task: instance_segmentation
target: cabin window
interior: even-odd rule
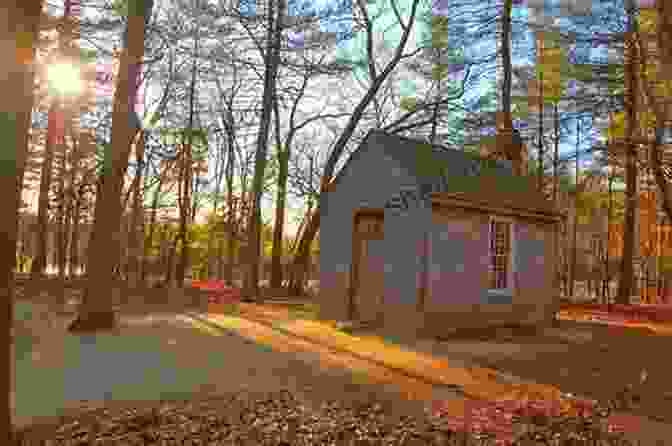
[[[490,244],[489,248],[490,254],[490,280],[489,289],[492,291],[507,291],[512,289],[512,269],[513,263],[512,259],[513,249],[512,231],[513,223],[511,220],[493,216],[490,220]]]

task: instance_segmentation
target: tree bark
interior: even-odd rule
[[[320,221],[320,204],[310,218],[298,246],[292,268],[290,281],[288,286],[291,295],[303,295],[303,286],[306,281],[307,267],[310,255],[310,248],[315,237],[319,229]]]
[[[275,90],[276,76],[280,59],[281,32],[285,6],[285,0],[277,0],[277,14],[269,4],[268,19],[267,18],[268,29],[265,55],[264,53],[265,65],[263,98],[255,157],[255,165],[252,190],[252,205],[248,218],[247,238],[248,242],[247,251],[247,266],[248,270],[246,275],[242,293],[244,300],[252,301],[258,299],[259,293],[259,271],[261,240],[261,229],[260,212],[264,175],[267,162],[267,146],[270,120],[273,104],[273,94]]]
[[[53,166],[54,147],[61,135],[60,133],[62,128],[61,122],[63,117],[60,110],[60,104],[57,99],[53,99],[48,114],[48,121],[47,138],[44,150],[44,156],[42,161],[40,185],[38,200],[37,233],[36,255],[31,267],[31,276],[35,277],[44,275],[47,264],[48,235],[49,231],[48,223],[49,201],[49,194],[51,186]]]
[[[182,149],[179,181],[180,187],[178,193],[180,197],[178,201],[179,205],[180,216],[178,232],[176,235],[173,250],[177,255],[177,247],[179,242],[180,250],[179,249],[180,257],[175,273],[176,277],[176,285],[181,288],[184,282],[185,266],[184,260],[187,254],[187,221],[190,207],[189,204],[189,197],[190,179],[189,181],[190,158],[188,152],[191,148],[186,146],[183,142]]]
[[[174,259],[177,253],[177,247],[179,238],[179,234],[175,234],[171,245],[168,250],[167,256],[165,262],[165,272],[164,287],[172,287],[173,283],[173,278],[175,267],[174,263]],[[167,237],[171,236],[170,235],[170,225],[166,225],[166,229]]]
[[[655,81],[649,81],[644,68],[650,62],[647,45],[640,42],[640,50],[642,54],[642,61],[640,74],[643,80],[644,97],[647,101],[648,106],[654,110],[656,119],[656,137],[649,153],[650,165],[653,171],[655,181],[662,203],[662,207],[668,218],[672,220],[672,191],[663,168],[662,155],[664,145],[669,147],[669,143],[664,144],[663,137],[663,131],[667,128],[672,127],[672,105],[666,97],[662,105],[653,91],[652,85]],[[658,15],[659,19],[657,33],[657,45],[661,54],[659,62],[663,67],[669,67],[672,60],[672,16],[672,11],[669,2],[658,1]],[[668,77],[664,77],[660,82],[670,83],[669,72],[665,72]]]
[[[36,0],[9,0],[0,7],[0,57],[3,62],[0,66],[0,93],[3,99],[0,103],[0,132],[3,136],[3,155],[0,159],[0,186],[6,213],[0,220],[0,317],[2,323],[0,330],[0,356],[2,375],[0,375],[0,394],[5,401],[0,406],[0,444],[12,445],[12,372],[13,368],[12,343],[12,334],[14,287],[13,269],[16,263],[16,253],[18,222],[18,213],[21,201],[21,178],[26,157],[27,139],[26,111],[30,111],[33,92],[31,80],[31,65],[34,59],[34,49],[37,42],[39,21],[43,2]]]
[[[93,229],[88,249],[87,283],[77,319],[68,327],[71,332],[94,331],[112,329],[116,324],[112,298],[113,270],[116,256],[100,254],[114,252],[113,247],[120,242],[120,223],[122,212],[120,199],[133,138],[139,129],[139,120],[134,108],[144,48],[145,29],[152,12],[153,0],[138,0],[129,4],[129,13],[124,38],[124,48],[121,53],[119,71],[113,105],[113,115],[110,147],[106,149],[103,168],[100,179],[100,193],[96,200]]]
[[[519,140],[519,135],[514,131],[512,119],[511,108],[512,71],[511,52],[511,19],[513,0],[504,0],[504,7],[502,19],[502,37],[501,44],[502,52],[503,72],[504,76],[502,88],[502,120],[498,129],[498,150],[503,150],[506,158],[512,162],[512,167],[515,175],[523,175],[522,158],[524,146]]]
[[[287,189],[288,169],[288,164],[290,155],[291,140],[284,148],[281,146],[280,133],[279,109],[277,99],[274,102],[276,122],[276,144],[278,152],[279,171],[278,175],[275,216],[272,251],[272,260],[270,285],[271,289],[277,289],[281,288],[283,280],[282,261],[284,248],[283,243],[285,213]]]
[[[157,188],[152,201],[152,205],[150,217],[149,228],[147,236],[144,239],[144,254],[142,258],[141,267],[140,279],[143,284],[145,283],[147,271],[147,260],[151,255],[151,250],[156,226],[157,208],[162,186],[166,175],[166,170],[161,175],[158,182]],[[156,257],[160,262],[162,258],[161,244],[160,246],[159,255]]]
[[[208,260],[207,277],[210,280],[214,278],[221,279],[221,254],[222,239],[220,235],[223,221],[219,219],[217,214],[221,193],[221,184],[224,173],[223,158],[223,151],[221,146],[218,146],[218,152],[216,160],[215,173],[215,187],[212,212],[212,227],[208,234],[207,251]]]
[[[369,89],[354,109],[348,122],[336,142],[327,160],[322,177],[320,191],[320,196],[326,193],[327,187],[334,175],[335,168],[343,153],[347,144],[355,130],[366,109],[375,96],[385,80],[398,64],[401,59],[415,20],[416,11],[419,1],[413,0],[408,23],[402,24],[403,32],[393,57],[380,74],[373,78]],[[301,291],[302,282],[305,275],[305,266],[310,253],[310,247],[319,229],[321,208],[321,200],[318,200],[318,205],[303,234],[293,261],[293,276],[290,282],[289,287],[293,294]],[[373,28],[368,22],[366,32],[368,40],[373,40]]]
[[[35,72],[32,64],[24,64],[22,68],[25,70],[25,75],[22,80],[22,85],[23,96],[25,100],[21,102],[22,109],[17,112],[17,133],[19,140],[20,148],[17,152],[17,187],[19,191],[23,191],[26,158],[30,152],[30,147],[32,116],[32,111],[34,104],[34,94]],[[28,56],[30,60],[34,60],[37,44],[29,49],[33,52]],[[39,0],[30,0],[31,4],[37,4]],[[28,51],[27,47],[22,49],[22,51]],[[19,202],[19,210],[21,207],[21,202]],[[25,10],[30,11],[30,7]]]
[[[59,180],[59,199],[58,216],[58,258],[59,278],[64,281],[66,273],[69,236],[71,212],[70,211],[70,197],[69,188],[71,184],[70,179],[68,179],[69,185],[66,185],[66,179],[68,176],[68,149],[65,140],[65,133],[60,145],[61,165]],[[66,125],[64,126],[72,135],[72,122],[69,115],[65,121]],[[72,175],[72,169],[69,174]]]
[[[80,240],[79,237],[80,223],[81,215],[80,217],[81,206],[79,197],[74,197],[72,201],[73,205],[72,216],[70,248],[70,277],[76,277],[80,266],[79,251]]]
[[[621,261],[619,285],[617,297],[617,304],[630,304],[630,298],[633,293],[633,277],[634,271],[633,267],[635,240],[635,214],[637,210],[637,150],[633,140],[637,119],[637,102],[638,98],[636,82],[637,51],[635,43],[633,38],[627,38],[626,43],[626,109],[627,113],[626,122],[626,199],[623,240],[623,255]],[[634,6],[630,5],[628,12],[628,29],[632,32],[634,24]]]
[[[129,282],[129,286],[136,287],[141,283],[140,274],[140,266],[142,262],[143,254],[143,235],[144,231],[143,206],[142,182],[144,167],[145,132],[141,131],[138,139],[135,145],[135,154],[137,167],[133,185],[133,201],[130,228],[128,233],[129,255],[127,266],[127,277]]]
[[[233,280],[234,254],[236,246],[237,228],[236,221],[236,208],[234,200],[233,183],[235,155],[233,135],[228,133],[228,151],[226,168],[227,200],[227,215],[226,215],[228,231],[227,246],[227,260],[222,272],[224,281],[227,286],[233,286]]]
[[[544,190],[544,176],[543,157],[544,153],[543,140],[543,133],[544,129],[543,116],[544,105],[543,96],[544,92],[543,85],[543,72],[540,72],[539,81],[539,110],[538,117],[539,121],[538,151],[538,188],[542,193]]]
[[[579,138],[578,138],[580,127],[577,119],[577,141],[575,153],[575,181],[576,187],[574,205],[575,211],[574,215],[572,239],[572,250],[571,265],[569,283],[569,295],[573,297],[574,296],[577,262],[577,245],[578,223],[579,197],[580,190],[579,185]],[[557,115],[556,117],[556,124],[557,122]]]
[[[181,289],[184,285],[185,273],[189,260],[190,241],[188,240],[187,227],[189,216],[193,221],[193,216],[190,216],[192,194],[191,193],[192,185],[193,163],[192,155],[194,150],[192,146],[193,140],[195,97],[196,71],[196,61],[198,52],[199,39],[197,35],[194,40],[194,51],[191,78],[189,106],[189,114],[188,131],[186,144],[182,144],[183,154],[183,164],[182,168],[183,180],[183,195],[180,205],[181,218],[180,225],[181,256],[177,270],[177,284]]]

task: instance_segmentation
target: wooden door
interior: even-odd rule
[[[379,214],[367,214],[359,216],[356,220],[355,232],[353,240],[355,244],[353,254],[354,254],[353,271],[355,272],[353,292],[353,317],[364,322],[373,322],[377,320],[380,314],[384,290],[384,258],[383,251],[384,247],[383,216]]]

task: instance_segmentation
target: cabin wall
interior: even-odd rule
[[[456,329],[481,327],[508,324],[537,325],[544,322],[552,310],[553,299],[552,286],[552,226],[518,218],[514,219],[515,242],[514,247],[515,270],[513,292],[509,295],[501,295],[488,292],[489,258],[489,215],[485,213],[442,208],[433,212],[430,234],[428,290],[427,303],[422,315],[422,336],[443,336]]]
[[[517,299],[520,309],[518,313],[520,319],[532,324],[541,323],[549,318],[550,314],[554,312],[559,290],[555,290],[553,281],[554,263],[557,259],[554,246],[554,225],[519,219],[516,226],[517,238],[517,262],[518,280],[520,288]]]
[[[399,189],[404,184],[412,184],[415,180],[408,170],[401,168],[396,160],[386,155],[377,135],[371,134],[368,140],[362,143],[367,145],[360,148],[348,164],[336,187],[323,198],[323,212],[320,233],[320,318],[331,320],[345,320],[347,316],[347,300],[350,284],[350,272],[352,264],[353,219],[356,210],[360,208],[384,208],[386,203]],[[387,242],[381,248],[382,254],[380,258],[387,258]]]
[[[423,285],[426,276],[423,273],[426,263],[425,259],[428,239],[424,236],[428,230],[431,218],[431,210],[420,205],[407,210],[385,209],[385,241],[387,256],[385,263],[384,287],[385,291],[383,302],[384,306],[383,324],[385,331],[396,334],[407,334],[415,336],[422,326],[423,322],[418,311],[418,303],[419,291]]]
[[[506,316],[512,306],[504,304],[490,304],[487,291],[489,259],[488,254],[488,236],[487,215],[457,209],[435,208],[432,217],[430,236],[428,290],[427,304],[425,308],[423,334],[430,336],[439,336],[444,335],[455,329],[478,326],[490,323],[495,323]]]

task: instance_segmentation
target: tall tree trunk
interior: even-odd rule
[[[73,197],[72,204],[72,223],[71,228],[70,251],[70,273],[71,277],[76,277],[78,274],[80,265],[79,252],[79,244],[80,218],[81,206],[79,197]]]
[[[543,118],[544,103],[543,96],[544,92],[543,85],[543,74],[541,71],[539,74],[539,89],[538,87],[539,95],[539,112],[538,117],[539,121],[538,150],[538,186],[539,190],[543,192],[544,188],[544,184],[543,179],[544,179],[543,156],[544,155],[543,138],[544,125]]]
[[[76,225],[74,220],[79,217],[75,215],[79,211],[74,208],[78,207],[76,195],[76,184],[79,165],[79,147],[72,137],[73,141],[73,147],[68,185],[66,199],[66,224],[65,231],[66,237],[69,241],[67,255],[67,263],[68,277],[71,278],[75,275],[75,268],[73,264],[73,253],[77,252],[72,248],[75,242],[72,228]]]
[[[275,216],[272,251],[272,258],[270,288],[275,289],[281,288],[283,280],[282,260],[284,251],[283,242],[285,213],[287,189],[288,169],[288,163],[291,155],[290,152],[291,142],[288,137],[288,144],[283,148],[281,144],[280,135],[280,129],[279,108],[277,98],[274,102],[276,122],[276,144],[278,152],[279,171],[278,176]]]
[[[221,279],[221,249],[221,227],[223,222],[219,219],[217,214],[221,191],[221,185],[224,173],[223,158],[223,149],[219,146],[216,160],[215,171],[215,187],[212,212],[215,227],[210,230],[208,234],[207,248],[208,262],[208,272],[207,277],[209,281],[214,278]],[[217,246],[217,250],[215,250],[215,243]]]
[[[154,287],[162,287],[166,285],[167,268],[170,245],[168,226],[169,225],[165,224],[159,228],[159,252],[155,262],[153,263],[154,269],[153,274],[160,276],[162,273],[164,276],[163,280],[158,279]]]
[[[24,167],[27,143],[27,127],[24,113],[30,110],[33,92],[32,83],[28,89],[37,40],[42,2],[37,0],[8,0],[0,9],[0,57],[3,62],[0,66],[0,93],[3,99],[0,103],[0,132],[3,136],[2,145],[3,154],[0,158],[0,187],[5,205],[5,215],[0,220],[0,320],[2,324],[0,331],[0,395],[5,400],[0,406],[0,444],[12,445],[12,370],[13,366],[12,347],[13,342],[11,336],[13,317],[14,285],[13,270],[15,266],[18,223],[18,212],[21,201],[21,184],[20,180]]]
[[[512,162],[512,167],[515,175],[523,175],[522,154],[524,147],[517,131],[514,131],[512,119],[511,106],[512,73],[511,42],[511,20],[513,0],[504,0],[504,8],[502,18],[502,34],[501,47],[504,79],[502,87],[502,117],[501,122],[498,126],[498,145],[497,150],[503,150],[506,158]]]
[[[512,122],[511,113],[511,99],[512,77],[511,48],[511,24],[512,4],[513,0],[504,0],[504,6],[502,18],[502,36],[501,45],[503,69],[504,78],[502,88],[502,111],[505,117],[504,123],[506,127]],[[508,128],[510,130],[512,126]]]
[[[227,225],[228,229],[227,246],[227,259],[223,273],[223,278],[227,286],[233,286],[233,280],[234,254],[236,246],[236,213],[233,190],[233,183],[235,156],[234,144],[233,138],[229,136],[228,151],[226,169],[227,197]]]
[[[653,91],[653,87],[658,81],[670,85],[670,77],[664,77],[660,79],[649,80],[645,68],[647,64],[657,62],[663,69],[658,71],[665,73],[669,76],[669,70],[666,71],[664,67],[669,67],[672,62],[672,8],[669,2],[657,1],[658,15],[657,44],[660,54],[658,61],[650,61],[648,53],[647,44],[640,44],[640,48],[642,59],[640,66],[640,75],[643,80],[644,96],[648,107],[654,109],[656,120],[656,137],[649,153],[649,161],[654,174],[654,178],[662,203],[662,207],[668,218],[672,221],[672,189],[664,171],[662,159],[662,151],[670,146],[669,141],[664,141],[664,133],[672,128],[672,103],[667,96],[662,98]]]
[[[192,185],[193,163],[192,155],[193,151],[192,145],[193,139],[195,103],[196,66],[199,44],[198,34],[194,40],[194,51],[191,78],[189,106],[189,117],[187,139],[186,144],[182,144],[183,152],[183,196],[180,207],[181,216],[180,225],[181,254],[177,272],[177,279],[178,287],[182,288],[184,286],[185,272],[189,262],[190,243],[188,239],[187,228],[188,221],[191,208],[190,203]]]
[[[223,259],[224,251],[224,240],[225,239],[221,238],[217,240],[217,257],[216,255],[217,261],[217,280],[223,280],[224,274],[224,263]]]
[[[17,151],[17,187],[21,195],[23,189],[25,169],[25,162],[30,150],[32,119],[32,112],[34,104],[34,91],[35,75],[34,64],[23,63],[22,70],[25,70],[25,75],[22,80],[22,88],[24,100],[21,103],[22,109],[17,112],[17,133],[21,149]],[[31,54],[22,54],[23,59],[27,58],[34,61],[37,46],[35,45],[30,48]],[[31,4],[37,4],[39,0],[30,0]],[[28,51],[28,48],[22,48],[22,53]],[[30,12],[30,6],[25,10]],[[21,207],[21,202],[19,202],[19,210]],[[39,27],[38,22],[34,25]]]
[[[268,28],[265,57],[265,68],[263,98],[255,157],[255,163],[252,194],[252,206],[249,215],[247,238],[248,242],[247,251],[247,265],[248,269],[245,279],[242,295],[245,300],[254,300],[258,298],[259,292],[259,271],[261,240],[261,231],[260,210],[264,176],[267,160],[267,146],[270,120],[273,103],[273,95],[275,91],[276,75],[278,70],[283,16],[284,16],[285,0],[277,0],[277,13],[273,10],[271,2],[268,9]]]
[[[628,152],[626,155],[626,195],[624,227],[623,242],[623,250],[621,262],[619,284],[617,299],[619,304],[630,304],[630,298],[634,291],[634,264],[636,222],[637,198],[637,179],[636,156],[634,148],[628,148]]]
[[[129,286],[136,287],[140,285],[140,266],[143,256],[143,237],[144,231],[142,182],[144,167],[144,158],[145,132],[141,131],[135,146],[135,156],[137,165],[136,174],[133,185],[133,201],[130,227],[128,235],[129,253],[127,276],[129,282]]]
[[[47,264],[47,234],[49,199],[49,195],[51,184],[55,145],[58,145],[64,149],[65,125],[65,116],[66,112],[59,97],[53,97],[48,114],[48,124],[47,139],[43,161],[40,187],[38,211],[38,252],[36,257],[35,268],[30,271],[34,275],[42,275]],[[70,43],[73,36],[73,23],[71,19],[72,1],[66,0],[64,7],[64,26],[59,34],[58,41],[60,52],[64,54],[71,53]],[[59,276],[63,278],[63,266],[60,258],[63,252],[62,245],[63,203],[62,188],[60,189],[59,206],[56,218],[56,227],[54,233],[56,256],[56,263],[59,268]],[[62,174],[59,178],[59,184],[63,186],[64,179]]]
[[[577,265],[577,243],[578,225],[579,195],[579,170],[580,166],[579,159],[579,122],[577,117],[577,138],[575,154],[575,181],[576,187],[574,205],[575,212],[573,221],[571,263],[569,283],[569,296],[574,296],[575,284]]]
[[[636,74],[636,67],[638,66],[636,45],[634,39],[631,37],[626,39],[626,59],[625,63],[626,73],[626,137],[625,146],[626,166],[626,197],[623,242],[623,250],[621,262],[619,285],[617,299],[618,304],[629,304],[633,291],[634,270],[633,265],[635,246],[635,214],[637,210],[637,149],[633,139],[637,122],[637,108],[638,94]],[[628,30],[632,31],[634,24],[634,5],[628,0]]]
[[[559,122],[558,103],[555,101],[554,108],[554,144],[553,167],[554,182],[553,187],[553,203],[557,210],[559,208],[558,191],[559,187],[558,182],[559,146],[559,141],[560,137],[559,132]],[[562,273],[556,256],[554,263],[554,270],[553,275],[554,279],[553,284],[553,289],[559,291],[561,283],[560,278]],[[553,233],[554,253],[558,254],[560,251],[560,229],[557,225]]]
[[[185,258],[187,249],[187,222],[189,211],[189,192],[190,184],[188,172],[190,169],[187,150],[191,150],[183,143],[182,148],[179,184],[180,185],[178,193],[180,197],[178,201],[180,214],[178,231],[175,238],[174,246],[174,250],[177,255],[177,247],[179,242],[180,259],[176,267],[176,285],[181,288],[184,282],[185,266],[183,262]]]
[[[381,86],[400,61],[414,23],[419,0],[413,0],[411,7],[409,20],[404,26],[402,35],[393,57],[381,73],[371,80],[371,85],[369,89],[354,109],[344,129],[335,143],[326,163],[322,177],[320,189],[320,195],[325,194],[328,186],[334,175],[335,168],[343,153],[347,144],[351,137],[366,109],[377,93]],[[319,229],[321,200],[318,200],[318,205],[303,234],[293,261],[293,276],[288,285],[293,292],[300,291],[302,280],[305,273],[300,271],[310,255],[310,247]],[[367,32],[367,39],[373,40],[373,31],[369,25]]]
[[[149,226],[147,235],[144,239],[144,254],[141,263],[140,281],[144,284],[146,280],[148,261],[147,259],[151,257],[151,249],[153,245],[154,236],[156,225],[157,212],[160,194],[167,171],[163,171],[160,175],[155,193],[153,197],[152,202]],[[162,253],[161,251],[162,245],[160,245],[159,254],[156,258],[160,261],[162,258]]]
[[[129,13],[123,40],[124,47],[120,56],[120,63],[113,105],[111,144],[106,149],[100,181],[100,193],[96,198],[93,229],[88,249],[87,283],[77,319],[69,326],[69,330],[77,332],[110,329],[115,326],[115,317],[112,305],[112,270],[115,264],[115,256],[100,254],[113,252],[113,247],[120,242],[120,221],[122,213],[120,200],[124,177],[127,167],[132,141],[140,127],[139,119],[135,110],[135,104],[144,48],[145,29],[152,12],[153,0],[137,0],[129,3]]]
[[[662,66],[670,68],[672,61],[672,5],[669,1],[661,0],[657,0],[656,5],[658,13],[657,17],[659,17],[657,33],[659,51],[661,52]],[[668,102],[667,107],[667,112],[670,113],[670,105]],[[667,74],[669,75],[669,70]]]
[[[177,249],[179,238],[179,233],[176,233],[168,250],[167,255],[165,261],[165,272],[164,287],[172,287],[173,283],[173,278],[175,270],[175,264],[174,260],[177,253]],[[165,230],[167,233],[168,241],[170,236],[170,226],[168,223],[165,228]]]
[[[298,246],[292,268],[290,282],[288,286],[291,295],[301,295],[303,292],[303,285],[306,281],[306,274],[307,276],[306,265],[308,264],[310,255],[310,248],[315,237],[319,229],[320,221],[320,207],[319,203],[317,208],[308,221],[308,222]]]
[[[73,161],[72,191],[73,217],[70,251],[70,257],[71,267],[75,275],[79,275],[81,271],[82,263],[80,256],[80,236],[81,212],[84,202],[84,194],[85,182],[81,181],[79,185],[75,188],[76,177],[79,173],[80,169],[80,159],[82,155],[91,152],[94,143],[93,138],[89,132],[80,132],[80,136],[77,149],[74,154]]]
[[[48,221],[49,205],[49,194],[51,187],[54,151],[55,146],[62,135],[62,126],[63,117],[60,108],[60,104],[57,99],[53,99],[48,114],[48,125],[47,136],[42,163],[40,185],[38,200],[37,232],[36,255],[31,267],[31,276],[35,277],[43,275],[47,266],[48,235],[49,231]]]
[[[66,272],[70,222],[70,206],[69,199],[70,195],[69,190],[70,185],[66,185],[66,179],[69,182],[68,174],[73,172],[68,172],[68,149],[66,144],[65,133],[60,143],[60,156],[61,166],[58,184],[59,184],[58,205],[58,258],[59,278],[64,281]],[[70,134],[72,134],[72,121],[68,113],[65,123],[64,129],[67,129]]]
[[[611,275],[612,273],[610,269],[611,258],[609,248],[611,244],[612,234],[612,229],[611,225],[613,212],[613,186],[614,176],[612,172],[609,172],[608,185],[608,193],[609,199],[607,215],[607,238],[606,259],[606,263],[605,267],[607,282],[605,297],[609,310],[611,307]]]

